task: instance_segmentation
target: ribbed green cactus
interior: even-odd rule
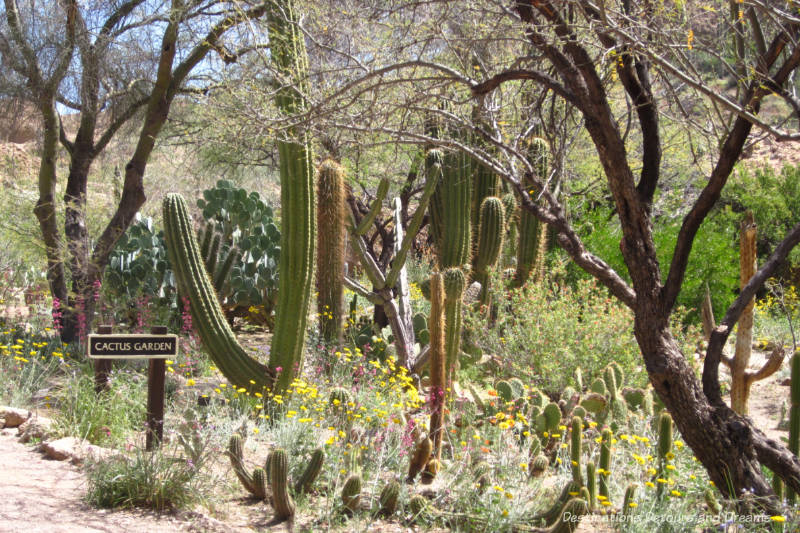
[[[384,200],[389,190],[389,182],[386,178],[380,179],[380,181],[376,191],[376,198],[372,203],[368,212],[361,220],[358,225],[354,228],[353,232],[357,235],[364,235],[369,229],[374,222],[380,212]]]
[[[272,492],[272,501],[276,518],[283,520],[292,517],[295,512],[295,507],[291,497],[288,491],[288,458],[285,450],[277,448],[271,452],[269,461],[270,467],[270,477]]]
[[[788,445],[790,452],[797,456],[800,451],[800,351],[796,351],[791,358],[791,385],[790,398],[789,421],[789,438]],[[788,485],[786,487],[786,498],[789,505],[795,504],[796,495],[795,491]]]
[[[471,223],[473,228],[479,227],[480,211],[483,202],[485,198],[498,196],[501,191],[499,185],[499,179],[496,173],[491,169],[482,163],[473,160],[474,170],[473,169],[474,182],[471,215]],[[477,242],[473,235],[473,251],[475,250]]]
[[[426,465],[422,472],[420,481],[424,484],[431,484],[440,471],[442,466],[441,461],[436,458],[432,456]]]
[[[595,463],[592,461],[588,461],[586,467],[586,487],[589,493],[590,497],[587,501],[589,505],[589,510],[594,510],[597,504],[597,476]]]
[[[577,417],[573,417],[571,425],[571,443],[570,452],[573,481],[579,485],[583,485],[583,480],[581,472],[582,440],[582,432],[583,424],[581,418]]]
[[[431,397],[429,433],[433,443],[433,457],[440,460],[444,433],[444,413],[446,401],[445,394],[447,387],[447,357],[445,339],[446,324],[445,319],[445,292],[442,274],[437,272],[431,275],[431,306],[428,322],[430,330],[430,393]]]
[[[250,356],[237,341],[222,311],[200,255],[185,202],[181,196],[176,194],[168,194],[163,201],[164,230],[169,260],[172,266],[179,292],[189,298],[193,324],[201,339],[210,357],[225,377],[235,386],[258,392],[271,388],[273,384],[272,374],[267,367]]]
[[[443,281],[445,293],[445,326],[446,330],[445,337],[447,378],[448,387],[451,384],[457,367],[460,350],[460,346],[462,323],[462,296],[467,282],[461,268],[453,267],[445,270],[443,274]]]
[[[662,412],[659,418],[659,429],[657,450],[658,462],[658,470],[656,476],[657,479],[668,479],[669,476],[667,466],[671,458],[671,454],[673,439],[672,430],[673,432],[673,422],[671,416],[666,412]],[[657,495],[660,499],[664,492],[664,483],[657,482]]]
[[[385,485],[380,494],[378,499],[379,509],[379,513],[381,516],[388,517],[394,515],[397,509],[398,505],[401,488],[400,484],[397,480],[392,479]]]
[[[549,460],[544,454],[540,454],[534,457],[529,466],[529,472],[531,476],[535,477],[539,477],[544,474],[547,469],[549,465]]]
[[[271,344],[269,367],[278,374],[274,386],[274,392],[279,393],[285,391],[302,367],[304,345],[313,278],[316,232],[314,172],[312,163],[311,144],[307,133],[300,131],[289,131],[296,139],[278,142],[279,164],[281,191],[281,252],[279,266],[279,283],[274,332]],[[302,112],[306,106],[303,95],[307,93],[307,57],[304,37],[299,27],[299,19],[294,0],[279,0],[268,13],[268,33],[271,59],[279,76],[283,78],[275,98],[277,107],[286,115]]]
[[[538,513],[531,517],[531,521],[536,522],[544,522],[545,524],[549,524],[558,519],[565,505],[569,500],[580,492],[580,486],[574,482],[570,482],[563,487],[561,492],[555,501],[551,505],[550,507],[539,513]]]
[[[342,502],[345,510],[351,513],[357,512],[360,502],[360,498],[362,487],[362,480],[360,476],[356,474],[349,476],[343,486],[341,493]]]
[[[323,463],[325,458],[324,448],[318,448],[313,451],[305,469],[295,484],[295,493],[298,494],[309,492],[314,482],[318,477],[322,470]]]
[[[633,511],[637,504],[634,500],[635,496],[636,488],[636,484],[631,484],[626,487],[623,502],[623,506],[621,511],[624,516],[630,515]]]
[[[317,242],[317,308],[322,338],[329,343],[341,343],[343,327],[342,315],[344,280],[346,224],[346,193],[343,167],[335,161],[328,159],[319,164],[317,175],[317,225],[318,229]]]
[[[408,471],[407,481],[411,483],[427,464],[432,454],[433,448],[433,444],[431,438],[426,437],[417,443],[410,457],[409,472]]]
[[[504,207],[504,212],[506,216],[506,226],[505,230],[506,234],[505,245],[503,251],[501,264],[503,268],[509,268],[513,266],[516,260],[519,220],[519,209],[516,197],[511,193],[503,195],[502,199]]]
[[[514,392],[509,381],[501,380],[496,382],[494,388],[497,393],[499,398],[502,398],[506,402],[512,401],[514,397]]]
[[[717,515],[722,511],[721,507],[712,488],[707,488],[704,492],[704,499],[709,510],[712,514]]]
[[[260,467],[256,467],[253,471],[252,475],[254,491],[253,495],[259,499],[265,499],[267,496],[267,488],[268,484],[266,471]]]
[[[487,305],[489,301],[489,269],[495,265],[502,249],[505,224],[505,210],[502,202],[498,197],[491,196],[485,198],[480,206],[478,232],[473,252],[472,275],[473,279],[481,284],[481,291],[479,297],[480,305]]]
[[[434,193],[429,208],[431,219],[431,229],[434,237],[440,270],[452,267],[460,267],[469,262],[471,238],[470,215],[473,167],[470,158],[461,152],[447,152],[440,157],[442,177]],[[429,152],[429,158],[434,157]]]
[[[605,428],[601,434],[599,469],[598,471],[599,477],[599,494],[607,499],[610,495],[609,490],[609,478],[611,471],[611,448],[613,435],[609,428]]]
[[[234,472],[246,490],[255,497],[259,499],[265,499],[267,494],[266,488],[267,482],[266,475],[264,469],[256,468],[250,473],[244,463],[243,454],[243,439],[241,435],[237,434],[233,434],[229,439],[228,448],[226,452],[230,460]]]
[[[545,244],[545,226],[530,212],[521,208],[519,215],[519,236],[517,250],[517,264],[513,284],[517,287],[522,287],[533,273],[535,281],[540,277],[543,267],[542,263]],[[549,169],[549,147],[544,139],[537,137],[531,141],[529,149],[530,157],[532,163],[540,180],[546,180]],[[531,197],[535,199],[537,192],[532,187],[530,183],[524,183],[529,188],[528,192]]]

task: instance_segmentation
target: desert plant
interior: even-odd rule
[[[319,229],[317,239],[317,308],[322,338],[329,343],[339,343],[342,339],[343,280],[345,263],[346,211],[346,194],[343,167],[333,160],[325,160],[320,165],[317,172],[317,225]]]
[[[488,305],[490,292],[488,287],[490,278],[488,270],[496,264],[503,244],[503,237],[505,225],[505,214],[502,202],[498,197],[486,197],[480,207],[480,214],[477,229],[477,237],[473,251],[472,278],[481,284],[481,291],[478,299],[482,305]]]

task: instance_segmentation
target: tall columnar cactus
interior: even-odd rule
[[[309,461],[300,478],[296,481],[294,490],[296,494],[301,494],[310,491],[314,482],[318,477],[322,470],[322,466],[324,461],[325,455],[323,448],[317,448],[312,453]]]
[[[445,337],[447,382],[449,386],[452,382],[457,367],[460,350],[460,346],[462,323],[462,296],[467,282],[461,268],[453,267],[444,271],[443,280],[445,295],[445,324],[446,330]]]
[[[611,471],[611,448],[613,435],[609,428],[605,428],[602,432],[601,436],[600,457],[598,473],[599,475],[599,494],[607,499],[609,496],[609,486],[608,482]]]
[[[288,387],[301,367],[313,278],[316,232],[314,172],[312,164],[310,140],[307,133],[293,130],[288,132],[294,139],[278,141],[281,194],[281,252],[279,266],[279,283],[274,332],[271,344],[269,367],[278,374],[274,387],[275,392],[282,392]],[[300,29],[294,0],[278,0],[268,12],[268,33],[270,45],[270,57],[276,69],[281,88],[276,94],[276,106],[286,115],[302,112],[307,106],[302,95],[307,94],[307,57],[304,37]]]
[[[230,460],[234,472],[246,490],[256,498],[261,499],[266,498],[266,477],[264,469],[256,468],[251,474],[248,470],[244,463],[243,452],[243,439],[240,434],[235,434],[230,437],[227,451],[226,452]]]
[[[430,334],[430,420],[429,433],[433,443],[433,452],[432,456],[436,459],[440,459],[444,433],[445,392],[447,387],[447,375],[445,341],[445,292],[442,273],[434,273],[431,277],[431,305],[428,323]]]
[[[473,160],[474,172],[473,170],[474,183],[472,199],[471,218],[471,224],[473,229],[478,228],[480,221],[480,210],[484,200],[489,197],[497,197],[500,193],[499,180],[497,174],[483,163]],[[474,254],[477,248],[477,235],[472,235],[472,248]]]
[[[800,351],[796,351],[791,359],[791,384],[789,418],[789,439],[788,446],[790,450],[796,457],[800,451]],[[786,488],[786,498],[789,505],[793,505],[797,496],[795,492],[787,483]]]
[[[543,267],[544,248],[546,243],[546,234],[544,225],[529,211],[521,209],[519,215],[519,236],[517,250],[517,263],[513,284],[517,287],[522,287],[533,273],[535,281],[540,277]],[[542,180],[546,179],[549,166],[549,147],[544,139],[537,137],[532,140],[529,148],[530,156],[538,177]],[[534,199],[538,191],[533,189],[531,184],[527,183],[529,195]]]
[[[469,262],[470,255],[471,235],[470,213],[472,186],[472,174],[473,166],[469,157],[460,152],[448,152],[441,156],[441,166],[442,176],[430,203],[431,229],[434,236],[440,270],[452,267],[460,267]]]
[[[571,462],[573,481],[579,485],[584,485],[581,470],[582,442],[582,430],[583,424],[581,418],[576,416],[572,418],[571,429],[571,445],[570,452]]]
[[[480,207],[478,229],[478,235],[473,253],[472,277],[481,284],[481,292],[479,298],[481,304],[486,306],[489,302],[489,269],[495,265],[502,249],[505,224],[505,210],[502,202],[499,198],[491,196],[484,199]]]
[[[168,194],[163,201],[164,230],[168,256],[174,272],[179,292],[189,298],[193,324],[211,358],[222,373],[233,385],[257,392],[271,388],[273,384],[272,374],[267,367],[250,356],[237,341],[223,313],[210,280],[203,263],[194,234],[185,201],[179,194]]]
[[[341,342],[343,322],[342,316],[344,280],[346,224],[346,196],[343,167],[333,160],[325,160],[320,164],[317,174],[317,224],[319,229],[317,243],[317,311],[319,316],[320,328],[323,339],[331,343]]]
[[[276,449],[271,452],[269,461],[270,467],[270,479],[272,491],[272,500],[276,518],[283,520],[291,518],[295,512],[295,506],[288,491],[288,458],[284,449]]]
[[[739,414],[747,415],[747,404],[750,388],[753,382],[764,379],[775,373],[782,365],[784,354],[782,347],[777,347],[758,371],[748,371],[748,366],[751,354],[754,308],[755,301],[752,297],[742,312],[738,321],[734,358],[722,358],[731,371],[731,408]],[[740,248],[740,288],[744,287],[756,273],[756,227],[752,213],[748,211],[741,225]]]

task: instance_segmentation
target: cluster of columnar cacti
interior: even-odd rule
[[[228,455],[234,472],[244,487],[250,494],[259,499],[266,499],[267,495],[267,468],[256,467],[251,473],[244,463],[243,448],[243,438],[240,434],[235,434],[230,437],[226,454]]]
[[[200,252],[208,273],[212,280],[214,288],[218,295],[221,294],[233,266],[238,260],[240,256],[239,250],[235,247],[222,248],[222,234],[216,231],[215,225],[213,221],[208,221],[201,228],[198,234],[198,239],[200,243]]]
[[[342,307],[343,301],[346,229],[345,225],[346,193],[343,167],[335,161],[328,159],[320,164],[317,174],[317,225],[318,229],[317,250],[317,309],[322,338],[331,343],[341,342],[343,327]]]
[[[168,194],[163,201],[163,213],[165,237],[168,254],[180,293],[189,298],[193,326],[198,333],[209,355],[224,376],[236,386],[256,391],[272,388],[274,381],[274,375],[267,367],[250,356],[237,341],[223,313],[212,284],[206,271],[192,227],[186,204],[182,197],[176,194]]]
[[[543,272],[544,255],[546,251],[546,228],[532,213],[524,209],[519,209],[519,234],[517,248],[517,261],[514,279],[514,285],[521,288],[532,275],[536,281]],[[530,157],[538,177],[542,181],[546,179],[549,167],[549,147],[546,141],[539,137],[535,137],[530,141],[529,151]],[[524,184],[529,188],[528,193],[533,199],[537,193],[529,182]]]
[[[495,265],[499,257],[502,248],[505,225],[505,210],[502,202],[498,197],[490,196],[484,199],[480,206],[477,237],[473,254],[472,275],[473,279],[481,284],[481,289],[479,300],[482,305],[487,305],[489,301],[489,269]]]

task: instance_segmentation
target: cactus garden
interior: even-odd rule
[[[797,127],[800,24],[791,2],[564,2],[518,1],[347,2],[262,1],[60,3],[49,11],[32,0],[7,0],[0,11],[0,247],[0,454],[38,454],[73,463],[51,478],[76,478],[85,527],[108,514],[111,528],[134,531],[422,531],[573,532],[800,531],[800,164]],[[0,530],[25,530],[13,507],[49,515],[38,506],[59,492],[14,463],[14,480],[0,476]],[[171,354],[125,353],[115,359],[93,358],[97,336],[107,345],[178,346]],[[127,516],[147,511],[138,527]]]

